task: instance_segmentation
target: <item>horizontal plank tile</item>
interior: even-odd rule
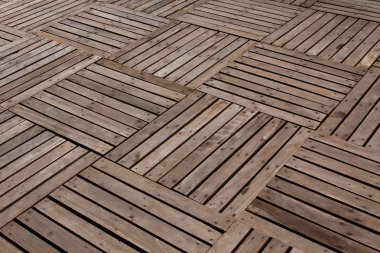
[[[6,112],[1,113],[0,134],[0,209],[0,227],[2,227],[14,218],[32,206],[59,186],[83,169],[85,165],[94,162],[98,156],[81,147],[70,142],[41,127],[6,110]]]

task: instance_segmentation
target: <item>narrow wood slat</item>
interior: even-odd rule
[[[179,20],[213,29],[258,41],[264,38],[268,35],[299,14],[303,9],[284,4],[276,4],[275,2],[267,1],[245,1],[232,3],[227,1],[210,1],[205,4],[201,5],[193,10],[188,11],[187,13],[177,18]],[[240,11],[244,10],[244,14]]]
[[[303,144],[301,149],[286,164],[275,177],[250,205],[247,210],[274,223],[278,224],[307,238],[311,238],[315,241],[339,251],[355,251],[376,252],[380,249],[378,234],[380,224],[378,220],[379,198],[378,184],[380,163],[363,156],[365,149],[353,146],[348,151],[344,142],[337,142],[331,137],[321,137],[315,136]],[[363,180],[360,176],[366,173],[370,180]]]
[[[306,57],[286,49],[282,49],[264,44],[258,44],[217,74],[207,81],[199,89],[203,91],[251,108],[260,110],[264,112],[307,127],[314,128],[330,114],[361,77],[358,71],[352,68],[347,68],[342,64],[333,66],[327,61],[322,61],[315,57]]]
[[[311,8],[321,10],[328,12],[349,16],[371,20],[376,21],[380,21],[380,4],[375,1],[366,1],[368,0],[361,1],[357,1],[353,2],[345,0],[335,0],[331,1],[321,0],[314,4]]]
[[[343,101],[332,113],[320,127],[317,132],[327,135],[331,135],[358,145],[363,146],[377,150],[380,150],[379,130],[379,95],[380,83],[378,79],[380,71],[378,68],[372,68],[352,90]]]
[[[155,0],[141,1],[133,1],[117,0],[113,0],[109,2],[115,5],[121,6],[133,9],[146,13],[163,17],[173,18],[189,10],[194,8],[195,6],[199,6],[202,1],[196,0],[169,0],[159,1]]]
[[[336,62],[340,62],[352,66],[356,66],[367,70],[376,61],[379,56],[379,42],[380,36],[378,22],[370,22],[363,19],[356,19],[363,17],[360,15],[348,15],[353,17],[348,17],[346,12],[339,11],[339,6],[336,10],[320,7],[326,4],[317,2],[312,8],[308,9],[279,29],[264,39],[263,42],[277,46],[279,46],[308,54],[313,55]],[[343,6],[351,5],[345,1],[341,1]],[[340,0],[331,2],[331,7],[336,2],[340,2]]]
[[[124,168],[106,159],[102,159],[94,164],[53,192],[46,198],[18,217],[16,223],[11,223],[3,227],[0,232],[7,236],[7,242],[16,244],[23,249],[28,249],[36,244],[42,248],[49,247],[58,251],[82,248],[84,252],[96,252],[102,250],[116,252],[140,252],[141,250],[159,252],[205,252],[221,238],[221,231],[226,231],[233,222],[233,218],[210,209],[141,176],[131,171],[123,174]],[[20,236],[16,238],[7,235],[16,224],[18,233],[27,233],[31,239],[27,241],[20,240]],[[67,240],[74,240],[77,244],[66,245]],[[33,238],[43,238],[39,240]]]
[[[99,57],[87,54],[73,48],[60,45],[54,42],[33,38],[32,44],[22,38],[20,43],[4,49],[1,53],[4,57],[1,62],[2,75],[0,75],[0,101],[3,108],[8,108],[35,94],[44,89],[62,80],[68,76],[74,73],[99,59]]]
[[[141,40],[113,55],[110,58],[128,66],[166,79],[191,88],[195,88],[230,62],[252,46],[254,43],[245,39],[223,33],[217,33],[210,30],[191,25],[176,22],[168,25],[161,31],[148,38]]]
[[[36,30],[40,29],[44,26],[49,24],[49,22],[55,22],[65,17],[65,15],[72,14],[88,6],[94,2],[90,0],[70,1],[55,0],[47,3],[41,0],[37,1],[31,1],[12,3],[7,3],[0,5],[1,12],[0,13],[0,22],[8,26],[20,29],[25,31]]]
[[[42,29],[37,34],[43,37],[50,39],[102,56],[106,56],[119,50],[139,39],[170,21],[163,18],[159,18],[155,16],[133,11],[122,7],[102,3],[98,3],[73,16],[69,16],[68,18],[52,24]]]
[[[4,227],[0,230],[1,232],[2,233],[8,237],[10,237],[13,242],[17,244],[25,244],[24,246],[24,250],[31,252],[37,252],[35,251],[42,252],[60,252],[57,249],[45,242],[29,231],[25,229],[20,225],[14,222],[11,222],[11,223]],[[29,242],[27,244],[23,243],[25,242]]]
[[[0,134],[0,138],[4,140],[0,145],[1,149],[0,158],[0,198],[1,202],[0,207],[0,227],[4,225],[27,209],[33,205],[60,185],[64,180],[68,180],[71,176],[78,172],[81,163],[95,160],[97,156],[80,147],[61,138],[52,133],[25,120],[16,124],[9,124],[20,118],[12,113],[12,117],[0,124],[0,129],[6,126],[7,130]],[[21,130],[14,131],[12,130],[25,122],[29,122],[29,124]]]
[[[235,222],[224,234],[218,241],[210,250],[209,252],[274,252],[279,253],[292,252],[296,250],[296,249],[285,244],[276,239],[270,237],[265,235],[258,232],[248,225],[240,222]]]
[[[186,88],[146,74],[141,77],[139,72],[121,67],[108,61],[101,61],[77,72],[77,73],[49,87],[44,91],[38,93],[14,107],[13,111],[51,130],[59,133],[95,151],[103,154],[121,143],[183,98],[188,92]]]
[[[250,190],[259,192],[262,186],[274,175],[277,168],[272,164],[284,162],[296,149],[309,134],[307,130],[273,117],[247,109],[207,95],[199,98],[197,102],[190,105],[183,112],[176,115],[173,121],[165,122],[134,144],[127,142],[110,153],[108,156],[122,165],[136,172],[188,196],[193,199],[221,211],[225,210],[230,213],[238,213],[243,207],[245,202],[249,203],[254,194],[245,194],[244,186],[252,180],[256,186]],[[278,148],[284,145],[290,145],[286,152],[281,152]],[[182,104],[178,103],[173,109]],[[227,208],[232,201],[231,207]]]
[[[380,27],[379,22],[380,4],[379,0],[237,0],[0,0],[0,251],[9,252],[257,252],[265,253],[338,252],[380,252],[380,127],[379,123],[380,95]]]

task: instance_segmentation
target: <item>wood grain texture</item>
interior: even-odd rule
[[[4,108],[8,108],[62,80],[79,70],[101,58],[71,47],[62,45],[56,42],[36,37],[29,37],[29,39],[21,38],[11,43],[0,48],[0,53],[2,57],[0,60],[0,105]]]
[[[36,33],[41,36],[50,39],[85,50],[101,56],[107,56],[130,44],[169,22],[169,20],[152,15],[148,15],[140,12],[109,4],[100,3],[87,8],[83,11],[78,13],[58,22],[55,22]]]
[[[311,7],[314,9],[334,13],[343,15],[375,21],[380,22],[380,4],[378,1],[366,0],[355,1],[343,0],[319,0]]]
[[[380,69],[376,68],[371,68],[369,71],[350,93],[346,96],[344,100],[334,111],[319,128],[318,132],[326,135],[331,135],[355,144],[373,149],[380,150],[380,111],[379,107],[380,87],[380,83],[379,79],[380,73]]]
[[[380,15],[380,0],[87,0],[0,0],[0,251],[5,253],[22,252],[40,253],[49,252],[99,252],[282,253],[380,252]]]
[[[166,0],[162,1],[152,0],[145,0],[141,1],[139,0],[112,0],[108,2],[116,5],[125,7],[139,11],[163,17],[172,18],[179,16],[187,11],[196,7],[207,1],[208,0]]]
[[[346,96],[361,78],[364,72],[341,64],[332,64],[328,61],[298,53],[293,51],[263,44],[258,44],[203,84],[199,90],[225,99],[244,106],[267,113],[286,120],[315,130],[319,125]]]
[[[25,1],[10,1],[1,5],[0,6],[0,23],[10,27],[25,31],[34,31],[38,30],[52,22],[62,19],[67,15],[71,15],[87,7],[95,1],[93,0],[54,0],[50,1],[40,0],[27,0]]]
[[[0,213],[0,228],[46,196],[51,192],[83,169],[87,165],[95,161],[98,156],[81,147],[70,142],[41,127],[14,114],[8,111],[4,111],[0,116],[2,119],[0,123]]]
[[[179,20],[213,29],[258,41],[264,38],[298,15],[303,9],[295,6],[269,1],[260,0],[254,1],[237,1],[233,2],[229,1],[219,0],[217,1],[209,1],[177,18]]]
[[[313,137],[304,143],[300,150],[286,164],[275,177],[251,204],[247,210],[263,218],[270,220],[302,235],[306,238],[312,238],[324,245],[340,251],[378,252],[380,248],[378,231],[380,227],[378,216],[380,192],[376,189],[379,185],[379,179],[380,157],[377,151],[372,156],[368,155],[362,156],[366,151],[364,148],[338,141],[331,137]]]
[[[208,29],[182,22],[172,22],[147,38],[134,43],[111,56],[116,61],[125,65],[166,79],[191,88],[196,88],[218,71],[253,45],[253,42],[247,39]]]
[[[379,45],[380,41],[380,28],[378,22],[342,15],[339,13],[331,13],[312,9],[308,9],[282,27],[265,38],[263,42],[274,45],[316,56],[336,62],[344,63],[351,66],[355,66],[366,69],[372,65],[380,55]]]
[[[139,72],[128,68],[120,70],[120,65],[104,61],[90,65],[67,78],[47,88],[12,108],[13,111],[32,121],[36,122],[49,129],[75,141],[103,155],[124,141],[175,104],[186,96],[180,92],[188,92],[185,88],[155,77],[145,76],[141,77]]]

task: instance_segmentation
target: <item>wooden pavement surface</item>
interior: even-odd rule
[[[275,253],[328,252],[380,252],[380,4],[378,0],[123,0],[0,0],[0,252],[152,252]]]

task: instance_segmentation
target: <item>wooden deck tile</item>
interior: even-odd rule
[[[369,72],[364,77],[346,97],[343,101],[325,121],[317,131],[323,134],[331,135],[358,145],[378,150],[380,151],[380,79],[380,68],[371,68]]]
[[[295,6],[309,7],[313,5],[314,3],[318,1],[319,0],[269,0],[272,1],[279,2],[288,4],[297,5]]]
[[[223,235],[211,249],[210,249],[209,253],[245,253],[243,252],[257,253],[261,252],[266,253],[274,252],[279,253],[284,253],[288,252],[293,253],[300,253],[302,252],[290,246],[285,244],[278,240],[262,234],[258,232],[249,226],[239,222],[235,222]]]
[[[252,228],[254,228],[256,232],[268,237],[273,237],[280,241],[284,244],[293,247],[290,253],[310,252],[317,253],[334,253],[338,251],[333,250],[304,237],[284,228],[279,225],[265,219],[251,212],[245,211],[238,218],[237,222],[247,225]],[[266,251],[269,253],[270,251]]]
[[[20,31],[16,29],[8,27],[4,25],[0,24],[0,47],[5,46],[3,45],[12,44],[7,47],[9,47],[13,44],[11,42],[17,41],[19,39],[23,37],[26,37],[28,34],[22,31]]]
[[[119,6],[100,3],[87,8],[83,11],[78,13],[58,22],[53,23],[47,27],[36,33],[41,36],[50,39],[102,56],[107,56],[130,44],[169,22],[169,20],[151,15],[132,10]]]
[[[372,21],[314,10],[308,9],[264,39],[263,42],[274,45],[316,56],[336,62],[338,62],[357,67],[368,68],[376,61],[380,54],[380,23]]]
[[[72,15],[94,2],[94,0],[24,0],[22,1],[13,1],[0,5],[0,23],[18,29],[25,31],[35,31],[45,26],[51,22],[54,22],[62,18],[67,15]]]
[[[241,57],[207,81],[198,89],[202,91],[271,115],[314,129],[324,120],[355,85],[365,72],[340,64],[332,64],[331,62],[292,51],[264,44],[258,44],[247,52]]]
[[[165,80],[133,70],[105,60],[91,65],[71,76],[47,88],[12,108],[12,111],[22,116],[89,148],[99,153],[104,154],[125,140],[183,98],[189,90],[179,85],[175,85]]]
[[[62,80],[68,76],[98,60],[100,57],[91,55],[71,47],[61,45],[55,42],[35,37],[28,37],[26,38],[21,38],[0,48],[0,107],[8,108],[46,88]]]
[[[109,252],[139,252],[143,251],[154,252],[206,252],[221,236],[233,222],[232,217],[216,212],[164,187],[145,178],[114,163],[105,159],[101,159],[51,194],[45,199],[21,215],[13,222],[0,229],[0,233],[9,238],[8,240],[26,250],[35,243],[54,248],[59,251],[63,250],[71,252],[81,249],[85,252],[99,252],[103,250]],[[17,234],[29,235],[30,241],[21,240]],[[72,242],[76,242],[75,248]]]
[[[380,153],[375,151],[370,152],[364,148],[328,137],[318,137],[309,139],[295,155],[286,164],[276,176],[250,205],[247,210],[259,216],[269,220],[314,241],[338,251],[349,252],[378,252],[380,248],[380,238],[379,234],[380,228],[379,215],[380,205],[378,201],[380,197],[379,185]]]
[[[118,147],[106,156],[110,158],[129,169],[145,176],[212,208],[232,214],[240,211],[243,207],[255,194],[275,173],[277,166],[288,159],[295,150],[298,144],[302,143],[309,133],[306,129],[284,121],[199,92],[194,92],[192,100],[188,99],[182,101],[172,108],[171,116],[172,122],[166,115],[156,118],[160,125],[153,122],[132,138]],[[255,185],[248,190],[250,194],[245,194],[248,189],[244,189],[247,184]],[[283,145],[290,147],[284,151],[279,150]]]
[[[135,43],[115,54],[111,58],[118,62],[134,68],[166,79],[191,88],[195,88],[214,74],[253,45],[252,41],[224,33],[211,30],[182,22],[175,21],[164,27],[158,31]]]
[[[375,21],[380,22],[380,4],[378,1],[368,0],[353,1],[349,0],[318,0],[312,7],[312,9],[343,15]]]
[[[193,24],[239,36],[258,41],[263,39],[271,33],[275,31],[299,14],[304,8],[272,1],[258,0],[239,1],[217,0],[212,1],[209,1],[177,18],[179,20]]]
[[[33,253],[56,252],[126,252],[289,253],[380,252],[380,0],[33,0],[0,0],[0,253],[29,252]]]
[[[78,173],[88,165],[96,160],[98,156],[81,147],[78,146],[33,123],[18,116],[8,111],[0,113],[0,225],[1,227],[36,203],[66,181]]]
[[[125,7],[146,13],[163,17],[173,18],[180,15],[185,12],[199,5],[203,2],[205,2],[208,0],[166,0],[162,1],[152,0],[112,0],[108,2],[110,3]]]

